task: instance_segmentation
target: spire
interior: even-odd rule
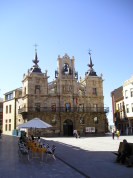
[[[89,54],[90,56],[90,64],[87,65],[92,69],[94,68],[91,68],[95,65],[93,63],[92,65],[91,54]]]
[[[37,50],[35,48],[35,56],[34,60],[32,60],[35,65],[32,66],[37,67],[38,67],[38,63],[39,61],[37,55]]]
[[[39,59],[38,61],[37,52],[37,48],[36,50],[37,45],[35,43],[34,47],[35,45],[35,55],[34,60],[32,60],[34,64],[32,68],[32,72],[37,72],[41,73],[41,70],[38,65]]]
[[[89,53],[88,53],[90,57],[90,62],[87,66],[90,68],[87,72],[86,74],[88,74],[90,76],[97,76],[97,75],[93,68],[94,64],[92,63],[91,54],[91,50],[89,48]]]

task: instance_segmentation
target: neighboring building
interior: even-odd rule
[[[123,83],[123,92],[124,100],[126,117],[128,120],[127,129],[127,133],[129,134],[133,134],[133,76],[127,80]]]
[[[3,130],[5,134],[12,134],[12,130],[17,128],[18,124],[25,122],[35,117],[38,117],[53,126],[51,130],[42,129],[41,132],[42,135],[56,135],[73,136],[73,129],[77,129],[82,136],[86,132],[95,132],[98,134],[105,134],[107,126],[107,122],[106,113],[110,110],[104,107],[103,85],[103,81],[102,76],[98,77],[95,71],[94,72],[92,61],[90,56],[89,70],[85,73],[85,77],[78,82],[78,72],[75,71],[74,62],[74,57],[71,58],[66,54],[61,58],[59,55],[57,59],[58,64],[57,69],[55,72],[55,80],[49,83],[48,82],[47,70],[44,74],[39,67],[38,64],[37,52],[35,50],[35,59],[33,60],[34,66],[23,76],[22,85],[22,89],[17,89],[13,91],[9,92],[5,94],[4,107],[4,115]]]
[[[5,93],[4,97],[3,108],[3,133],[9,135],[11,135],[13,130],[16,129],[16,124],[17,124],[21,121],[19,120],[18,119],[18,114],[19,100],[21,100],[22,96],[22,88],[17,88],[19,89],[16,89],[12,91]],[[25,122],[24,121],[22,118],[21,123]]]
[[[133,75],[130,79],[126,80],[123,84],[124,85],[120,87],[111,92],[112,102],[113,120],[114,123],[116,127],[117,130],[118,128],[121,132],[121,134],[133,134]]]
[[[2,131],[3,118],[3,100],[4,99],[0,98],[0,128]]]

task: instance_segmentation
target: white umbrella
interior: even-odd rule
[[[39,128],[37,129],[42,128],[49,128],[53,126],[43,121],[38,118],[35,118],[25,123],[21,124],[18,125],[19,130],[21,128]]]

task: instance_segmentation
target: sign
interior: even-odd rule
[[[85,133],[86,132],[90,133],[95,132],[95,127],[86,127]]]

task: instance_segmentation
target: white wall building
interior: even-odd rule
[[[16,123],[20,123],[20,124],[24,122],[23,118],[18,113],[18,108],[20,107],[22,98],[21,99],[22,94],[22,90],[23,89],[19,88],[17,89],[16,89],[6,93],[5,93],[4,97],[5,96],[3,104],[3,133],[8,135],[12,135],[12,131],[16,128]]]
[[[125,106],[126,116],[127,117],[129,122],[127,123],[129,124],[128,128],[128,132],[131,132],[132,134],[133,130],[133,76],[127,80],[123,83],[123,90],[124,102]]]
[[[124,134],[133,134],[133,76],[127,80],[123,82],[123,86],[120,87],[111,92],[112,102],[113,117],[113,121],[115,124],[116,128],[117,128]]]

